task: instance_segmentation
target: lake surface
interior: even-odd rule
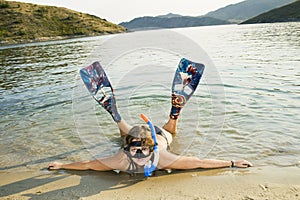
[[[170,89],[174,73],[180,58],[184,56],[198,62],[203,62],[206,66],[205,73],[194,95],[182,111],[178,128],[178,133],[172,146],[174,152],[185,155],[195,155],[203,158],[234,159],[244,158],[252,162],[257,166],[295,166],[300,160],[300,40],[300,23],[280,23],[272,24],[218,26],[149,31],[106,36],[7,46],[0,47],[1,66],[0,71],[0,115],[0,170],[26,170],[43,168],[51,161],[75,161],[114,154],[119,148],[120,142],[117,128],[108,114],[89,96],[78,75],[79,69],[97,60],[101,62],[114,86],[121,114],[130,124],[143,123],[138,115],[142,112],[149,116],[154,123],[161,126],[167,121],[170,108]]]

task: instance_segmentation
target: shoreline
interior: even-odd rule
[[[57,36],[47,37],[43,37],[32,39],[9,39],[4,41],[4,40],[0,41],[0,47],[10,46],[17,45],[34,44],[34,43],[47,42],[60,41],[73,39],[77,39],[93,37],[99,37],[101,36],[116,35],[118,34],[129,33],[133,31],[127,30],[126,31],[111,33],[94,34],[90,35],[75,35]]]
[[[17,45],[31,44],[43,42],[49,42],[67,40],[72,39],[76,39],[92,37],[96,37],[103,36],[120,34],[141,31],[145,31],[162,30],[166,28],[159,28],[157,29],[140,29],[142,30],[136,29],[126,29],[128,30],[112,33],[107,33],[88,35],[73,35],[45,37],[43,37],[32,39],[16,39],[6,38],[6,40],[0,40],[0,47],[3,47]],[[300,23],[300,21],[285,21],[287,22],[282,22],[262,23],[257,23],[239,24],[239,23],[215,25],[201,26],[195,26],[198,27],[202,27],[221,26],[242,25],[246,26],[247,25],[258,25],[265,24],[286,23]],[[174,28],[169,28],[167,29],[173,29],[192,28],[196,28],[194,27],[176,27]]]
[[[139,198],[148,199],[243,199],[247,200],[266,199],[300,199],[300,168],[296,167],[255,167],[244,169],[228,168],[208,170],[178,171],[169,174],[164,171],[158,171],[155,176],[147,179],[141,174],[131,176],[125,173],[86,171],[67,171],[63,170],[53,171],[49,171],[45,169],[40,170],[20,171],[16,172],[10,171],[4,171],[0,172],[0,199],[105,199],[135,199]]]

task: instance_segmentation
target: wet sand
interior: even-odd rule
[[[57,171],[39,170],[21,171],[17,172],[7,171],[0,172],[0,199],[93,199],[159,199],[241,199],[245,200],[288,199],[300,199],[300,169],[297,167],[287,167],[283,168],[275,167],[255,167],[246,169],[222,169],[208,170],[186,171],[179,171],[169,174],[164,171],[158,171],[155,176],[147,179],[140,175],[131,176],[126,173],[83,171],[67,171],[61,170]]]

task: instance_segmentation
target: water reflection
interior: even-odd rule
[[[257,164],[279,164],[290,165],[298,162],[300,141],[299,130],[299,114],[300,110],[299,85],[300,67],[299,63],[300,43],[300,23],[281,23],[275,24],[204,27],[182,29],[178,31],[190,37],[198,43],[208,52],[221,74],[226,94],[226,121],[222,134],[214,148],[208,156],[214,158],[230,159],[235,158],[246,158]],[[76,133],[72,110],[72,94],[78,70],[81,66],[88,64],[87,60],[95,47],[99,47],[106,37],[77,39],[0,47],[0,58],[1,62],[0,73],[0,115],[0,168],[4,169],[7,166],[19,166],[23,163],[32,163],[36,160],[45,161],[55,155],[61,155],[74,149],[82,149],[82,144]],[[203,89],[197,98],[201,98],[202,104],[200,108],[202,119],[199,123],[202,129],[189,132],[197,136],[189,152],[197,155],[199,150],[207,147],[202,146],[205,140],[212,140],[205,134],[210,125],[205,118],[209,118],[211,101],[209,94]],[[132,98],[132,102],[127,103],[131,109],[142,108],[134,103],[139,102],[146,106],[154,104],[168,103],[167,97],[158,95],[154,101],[150,95],[140,95],[139,98]],[[102,130],[107,135],[112,137],[117,131],[110,122],[111,119],[99,111],[98,116],[108,128]],[[83,148],[82,151],[72,153],[61,159],[72,160],[86,158],[90,155]],[[136,87],[136,93],[141,92],[139,86],[119,86],[123,91],[117,91],[121,94]],[[126,60],[126,65],[136,66],[137,58],[133,55]],[[194,123],[193,118],[189,113],[184,116],[189,123]],[[158,113],[167,108],[157,106],[153,111]],[[91,98],[87,98],[86,104],[94,103]],[[111,77],[118,79],[118,71]],[[148,91],[156,91],[156,84]],[[168,94],[168,89],[164,88],[164,94]],[[167,60],[171,58],[167,56],[161,60]],[[184,138],[184,130],[182,134],[179,138]],[[176,139],[174,145],[180,144]]]

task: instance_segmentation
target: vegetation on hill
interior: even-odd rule
[[[105,34],[118,33],[126,31],[126,28],[109,22],[104,19],[91,15],[73,11],[65,8],[50,6],[45,6],[26,3],[0,0],[0,44],[40,41],[52,39],[56,39],[72,37],[87,36],[92,36]]]
[[[297,1],[288,5],[275,9],[272,10],[250,19],[241,23],[242,24],[262,23],[266,23],[283,22],[296,22],[296,21],[300,22],[300,0],[297,0]]]

